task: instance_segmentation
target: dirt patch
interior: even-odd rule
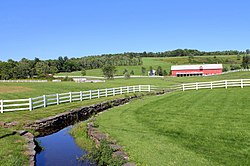
[[[20,92],[31,91],[32,89],[32,88],[21,86],[0,86],[0,93],[13,93]]]

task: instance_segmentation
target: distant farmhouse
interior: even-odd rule
[[[200,65],[181,65],[171,66],[171,75],[174,76],[180,77],[191,76],[200,76],[213,75],[222,74],[222,68],[223,70],[222,64],[202,64]]]

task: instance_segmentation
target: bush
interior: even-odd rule
[[[236,70],[241,69],[241,66],[237,65],[231,65],[230,68],[232,70]]]
[[[88,159],[93,162],[99,166],[107,166],[105,165],[114,166],[120,166],[124,164],[126,162],[120,158],[118,158],[112,157],[113,150],[112,149],[110,146],[108,141],[106,140],[102,140],[100,143],[100,147],[98,148],[94,148],[86,155],[82,157],[82,160],[87,159]]]
[[[73,79],[68,77],[68,76],[65,77],[61,80],[64,81],[73,81]]]
[[[221,71],[226,72],[229,70],[228,67],[223,67],[223,70]]]

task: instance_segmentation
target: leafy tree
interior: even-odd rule
[[[128,72],[127,71],[124,75],[125,80],[126,79],[129,79],[130,77],[130,73]]]
[[[249,66],[250,57],[248,56],[243,56],[242,62],[242,66],[244,69],[248,69],[249,68],[248,64]]]
[[[163,76],[163,71],[161,66],[158,66],[156,73],[157,71],[157,75],[162,76]]]
[[[111,65],[107,65],[102,68],[102,69],[104,76],[108,79],[113,79],[114,75],[116,71],[116,70],[115,66]]]
[[[149,71],[149,75],[152,76],[153,74],[153,68],[154,67],[150,66]]]
[[[126,68],[123,72],[123,75],[125,75],[128,71]]]
[[[84,69],[81,70],[81,75],[84,76],[86,75],[86,70]]]
[[[36,72],[39,77],[45,77],[49,72],[49,67],[47,63],[42,61],[40,62],[38,62],[35,66]]]
[[[225,72],[227,72],[229,70],[227,66],[226,66],[224,67],[223,67],[222,71]]]
[[[141,67],[141,71],[142,75],[145,75],[146,73],[146,68],[145,67]]]
[[[250,54],[250,50],[248,49],[246,49],[246,54]]]
[[[241,57],[238,53],[237,58],[238,61],[239,59],[240,61]]]
[[[169,75],[168,74],[166,70],[163,70],[163,75],[165,76]]]
[[[131,69],[130,75],[134,75],[134,71],[132,70]]]

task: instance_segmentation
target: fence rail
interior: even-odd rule
[[[172,89],[185,91],[188,90],[192,90],[207,89],[222,88],[226,88],[226,89],[230,87],[239,87],[244,88],[242,87],[250,86],[250,79],[235,79],[233,80],[222,80],[218,81],[204,82],[188,83],[179,85],[172,87]]]
[[[2,83],[9,82],[18,82],[16,83],[22,82],[26,82],[24,83],[30,82],[34,83],[35,82],[48,82],[48,80],[0,80],[0,82],[4,82]]]
[[[46,107],[52,105],[58,105],[62,103],[74,102],[77,101],[90,100],[96,98],[112,96],[128,93],[143,92],[149,92],[155,89],[150,85],[137,85],[135,86],[127,86],[114,88],[110,88],[93,90],[76,92],[72,92],[57,94],[53,94],[40,96],[33,98],[26,99],[4,100],[0,100],[0,112],[2,113],[12,111],[16,111],[27,110],[31,111],[38,108]]]

